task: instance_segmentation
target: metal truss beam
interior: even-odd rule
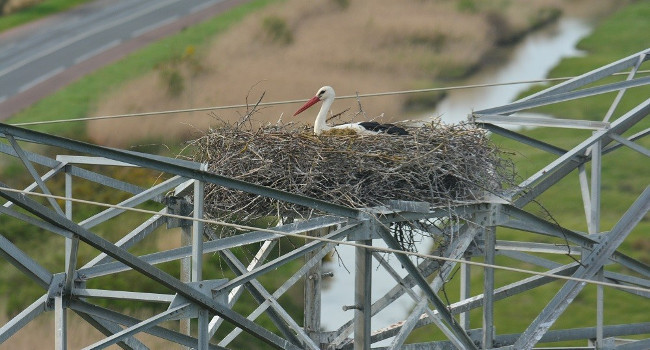
[[[309,252],[316,250],[327,244],[327,242],[321,241],[312,241],[299,248],[295,249],[289,253],[275,259],[253,270],[239,276],[215,290],[215,291],[220,292],[227,291],[233,288],[248,282],[264,273],[275,269],[280,266],[298,258]],[[360,223],[353,223],[342,227],[339,229],[323,237],[324,238],[330,240],[342,240],[360,226]]]
[[[647,54],[650,53],[650,48],[636,53],[612,63],[606,65],[554,86],[509,104],[500,107],[481,110],[476,112],[479,114],[506,114],[505,111],[510,110],[513,104],[537,99],[554,95],[556,96],[563,93],[569,92],[583,86],[587,85],[621,71],[625,69],[637,66],[640,60],[644,61],[648,59]],[[561,99],[556,102],[561,102]]]
[[[500,213],[505,217],[500,226],[547,235],[566,240],[579,245],[586,250],[591,251],[598,242],[594,237],[570,230],[544,220],[533,215],[527,212],[509,205],[503,205]],[[650,279],[650,266],[638,260],[632,258],[618,251],[614,251],[609,258],[609,259],[622,265]]]
[[[603,94],[629,88],[642,86],[650,84],[650,76],[640,78],[602,85],[594,87],[581,89],[581,90],[557,93],[550,95],[540,96],[530,99],[524,101],[514,102],[506,106],[493,109],[487,109],[475,112],[474,115],[481,116],[485,115],[508,114],[527,109],[538,107],[555,103],[568,101],[581,98]]]
[[[587,257],[583,259],[582,264],[574,274],[573,277],[584,279],[593,277],[637,224],[650,209],[650,187],[647,187],[641,195],[613,228],[611,232],[598,243]],[[567,282],[540,314],[513,345],[517,349],[531,349],[564,311],[582,289],[586,283],[572,280]]]
[[[197,169],[199,165],[192,167],[176,159],[167,158],[145,154],[103,147],[87,143],[38,132],[0,123],[0,134],[9,135],[31,142],[67,149],[71,151],[79,152],[107,158],[187,178],[191,178],[206,183],[210,183],[232,189],[239,190],[295,204],[341,216],[352,218],[358,218],[360,214],[359,210],[313,198],[273,189],[264,186],[253,184]]]
[[[92,304],[81,300],[72,300],[70,303],[70,308],[76,312],[91,315],[94,317],[106,320],[129,327],[136,325],[141,322],[141,320],[104,308]],[[195,347],[199,344],[197,339],[163,327],[154,325],[153,327],[145,329],[144,332],[160,338],[164,339],[189,347]],[[209,349],[216,350],[226,350],[225,348],[211,344],[209,344]]]
[[[584,155],[588,148],[597,142],[602,142],[603,147],[612,140],[609,134],[620,134],[624,132],[650,113],[650,99],[647,99],[636,107],[612,123],[609,129],[597,131],[591,136],[537,172],[519,185],[520,190],[513,193],[510,197],[512,198],[520,194],[533,193],[537,196],[564,177],[568,173],[577,168],[578,164],[569,162],[577,156]],[[561,170],[561,176],[554,176],[549,182],[543,183],[543,187],[539,188],[534,188],[540,180],[549,179],[557,170]],[[527,196],[525,200],[519,199],[513,201],[517,207],[521,207],[531,201],[534,197]]]
[[[568,151],[561,148],[553,145],[530,137],[489,123],[481,123],[481,121],[477,119],[476,123],[481,127],[489,131],[494,133],[517,141],[547,152],[553,154],[560,156],[566,153]],[[578,160],[578,163],[583,163],[583,160]]]
[[[552,330],[546,333],[539,342],[548,343],[570,341],[596,339],[596,327],[589,327],[587,328],[579,328],[560,330]],[[640,335],[650,333],[650,323],[638,323],[636,324],[608,325],[603,327],[604,333],[606,338]],[[402,348],[405,350],[439,350],[456,349],[449,341],[435,341],[433,342],[407,344]],[[505,349],[516,340],[519,334],[505,334],[495,336],[495,342],[501,349]],[[616,346],[616,349],[633,349],[638,350],[647,348],[647,340],[638,340],[625,345]],[[594,347],[551,347],[549,349],[591,349]]]
[[[650,291],[629,289],[625,286],[650,287],[650,266],[616,250],[648,209],[650,198],[649,186],[611,231],[600,231],[602,157],[624,146],[648,158],[650,152],[638,141],[650,134],[650,128],[630,136],[626,134],[650,113],[650,98],[610,122],[627,89],[650,84],[650,77],[635,77],[642,63],[649,59],[650,48],[510,104],[475,112],[475,123],[492,132],[556,156],[558,158],[521,183],[519,187],[478,203],[431,209],[428,203],[390,201],[377,208],[356,209],[236,180],[207,172],[205,164],[98,146],[1,124],[0,133],[9,142],[0,144],[0,152],[20,160],[34,180],[25,190],[51,193],[47,182],[65,172],[66,197],[72,197],[72,178],[76,177],[132,194],[118,205],[131,208],[148,202],[165,203],[164,193],[202,198],[199,186],[208,183],[299,205],[330,215],[276,228],[245,233],[203,242],[204,228],[193,224],[191,245],[136,257],[127,251],[167,222],[165,207],[112,244],[88,230],[96,225],[118,217],[124,210],[111,207],[78,223],[72,222],[72,201],[66,201],[64,211],[52,197],[39,202],[0,188],[0,196],[9,201],[0,206],[1,213],[66,238],[65,270],[54,275],[0,234],[0,255],[48,292],[0,328],[0,344],[44,311],[55,311],[56,348],[65,348],[67,332],[66,308],[70,308],[107,337],[87,348],[99,349],[115,344],[126,350],[147,348],[133,336],[143,332],[192,348],[226,349],[243,332],[261,339],[268,347],[294,349],[302,348],[365,349],[378,342],[392,337],[389,349],[475,349],[477,344],[484,348],[531,349],[536,343],[593,339],[598,346],[608,346],[614,336],[649,334],[648,323],[610,326],[603,325],[603,286],[597,286],[596,327],[548,331],[588,280],[621,285],[610,287],[648,299]],[[358,265],[355,275],[355,317],[333,332],[321,332],[319,327],[300,326],[280,304],[279,298],[307,274],[320,273],[320,261],[342,240],[361,242],[369,247],[356,247]],[[427,233],[446,244],[442,256],[463,261],[477,258],[489,263],[497,261],[532,264],[552,275],[534,275],[499,287],[490,269],[484,273],[483,292],[473,296],[468,263],[463,266],[464,282],[460,301],[447,306],[436,293],[453,274],[456,262],[427,259],[417,265],[405,254],[394,254],[408,274],[402,278],[373,247],[375,239],[383,240],[391,249],[402,249],[386,228],[395,223],[407,222],[414,228],[424,229],[419,220],[445,220],[458,217],[458,222]],[[577,169],[588,234],[564,228],[521,209]],[[562,287],[526,331],[520,334],[497,334],[494,313],[499,301],[554,282],[561,276],[573,276],[584,280],[563,282]],[[602,122],[509,116],[520,110],[618,91]],[[507,123],[595,130],[592,135],[568,150],[492,124]],[[85,288],[85,280],[133,269],[167,290],[167,294]],[[160,172],[172,178],[147,190],[82,168],[76,165],[141,167]],[[167,311],[142,320],[90,304],[96,298],[170,304]],[[312,241],[266,262],[273,245],[286,233],[299,233],[337,226],[337,230],[323,237],[337,242]],[[372,317],[405,293],[418,304],[403,322],[371,332]],[[219,253],[237,276],[231,281],[202,281],[202,255]],[[258,278],[300,257],[306,257],[304,265],[272,293],[259,283]],[[495,239],[497,226],[553,237],[567,243],[556,245]],[[394,280],[394,287],[371,304],[371,254]],[[414,329],[434,323],[449,340],[417,344],[404,344]],[[179,280],[152,265],[183,259],[191,262],[192,282]],[[34,143],[63,148],[85,156],[59,155],[56,160],[23,150],[23,143]],[[198,318],[197,337],[160,327],[161,321],[182,319],[189,326],[189,318]],[[245,287],[260,306],[247,316],[232,310]],[[100,250],[100,254],[81,268],[77,267],[77,248],[80,241]],[[261,247],[247,268],[228,249],[251,245]],[[471,330],[468,317],[454,318],[483,307],[482,328]],[[235,326],[216,346],[208,343],[224,320]],[[632,67],[625,81],[595,85],[595,81]],[[255,320],[266,312],[282,336],[276,335]],[[564,265],[541,254],[562,254],[581,259]],[[611,262],[631,270],[630,275],[603,269]],[[620,346],[621,350],[647,347],[648,339]],[[50,168],[44,175],[38,175],[35,164]],[[194,217],[201,217],[201,206],[194,206]],[[320,310],[314,307],[312,318],[320,320]]]
[[[187,180],[177,176],[169,179],[164,182],[144,191],[129,198],[117,204],[117,206],[124,207],[134,207],[163,194],[186,181]],[[80,222],[79,225],[86,229],[89,229],[114,217],[124,212],[126,210],[124,209],[113,207],[107,209]]]
[[[128,249],[143,239],[162,225],[167,222],[167,218],[163,215],[167,213],[167,207],[159,211],[160,215],[155,215],[143,222],[143,223],[116,242],[115,245],[124,249]],[[87,268],[109,262],[111,259],[104,253],[100,253],[97,257],[85,264],[82,268]]]
[[[103,251],[116,260],[120,261],[146,276],[166,287],[171,289],[202,307],[207,308],[269,344],[274,347],[282,349],[295,349],[294,345],[268,331],[262,327],[247,320],[240,315],[213,300],[211,296],[206,295],[158,269],[146,263],[102,238],[97,236],[78,225],[52,212],[40,204],[28,198],[23,197],[1,190],[6,185],[0,183],[0,196],[13,202],[24,209],[53,224],[69,230],[78,235],[81,240],[95,248]]]
[[[80,312],[73,310],[79,316],[100,332],[106,336],[111,336],[116,333],[122,331],[122,327],[120,327],[117,323],[113,322]],[[129,337],[124,339],[116,345],[120,347],[125,350],[148,350],[150,349],[134,337]]]
[[[270,253],[272,248],[276,245],[277,241],[273,240],[267,240],[262,245],[253,259],[249,264],[246,271],[250,271],[264,263],[264,262]],[[243,293],[244,289],[241,285],[233,289],[228,295],[228,306],[232,308]],[[214,316],[208,326],[208,331],[209,337],[213,336],[223,322],[223,319],[218,316]],[[236,328],[233,332],[241,329]],[[251,319],[249,315],[248,319]]]
[[[21,271],[23,273],[34,281],[40,286],[45,289],[49,288],[53,278],[53,274],[17,247],[10,241],[0,234],[0,255]]]
[[[203,252],[208,253],[218,252],[223,249],[228,249],[245,245],[262,242],[268,240],[277,239],[283,237],[282,233],[299,233],[307,230],[331,226],[346,222],[345,219],[329,217],[320,217],[309,221],[286,225],[273,229],[279,233],[272,233],[265,231],[254,231],[213,241],[205,242]],[[191,256],[192,251],[191,247],[187,246],[141,256],[138,258],[147,263],[153,265],[176,260],[182,258]],[[130,267],[118,261],[79,269],[78,273],[86,279],[112,274],[118,272],[130,270]]]
[[[331,251],[334,247],[334,243],[329,243],[324,248],[319,251],[310,259],[271,295],[276,301],[279,298],[300,279],[308,273],[310,269],[323,259],[323,257]],[[254,320],[262,314],[267,308],[271,306],[271,300],[267,299],[254,310],[248,317],[249,320]],[[237,335],[241,333],[241,329],[235,329],[220,342],[220,345],[225,346],[229,344]]]
[[[267,313],[277,328],[281,331],[283,335],[297,345],[314,350],[319,350],[319,346],[312,341],[304,331],[280,305],[276,299],[265,289],[259,281],[254,279],[244,285],[254,298],[260,305],[267,300],[269,301],[271,306]],[[246,268],[233,253],[228,250],[223,250],[219,253],[237,276],[249,272]]]
[[[406,255],[396,253],[396,257],[408,272],[415,279],[416,283],[421,289],[429,302],[431,302],[440,314],[444,324],[451,332],[462,346],[467,349],[477,349],[473,342],[459,324],[452,316],[447,307],[437,295],[435,291],[428,283],[414,264]],[[383,230],[377,230],[381,237],[390,248],[398,250],[402,248],[393,236]],[[419,314],[424,310],[417,309]],[[415,314],[416,312],[411,313]]]
[[[185,304],[180,306],[170,309],[148,319],[126,328],[83,349],[86,350],[91,350],[102,349],[118,342],[131,336],[149,329],[153,327],[157,324],[174,318],[179,314],[183,313],[185,309],[190,307],[190,304]]]
[[[44,294],[21,312],[0,328],[0,344],[6,340],[32,320],[45,311],[52,308],[48,304],[48,295]]]

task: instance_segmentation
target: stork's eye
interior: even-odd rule
[[[325,92],[326,91],[322,90],[320,91],[319,91],[318,95],[320,96],[324,94]]]

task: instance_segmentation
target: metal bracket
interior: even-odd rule
[[[208,295],[218,303],[228,308],[227,294],[220,293],[215,295],[212,290],[221,286],[228,282],[228,279],[216,279],[212,280],[207,280],[187,283],[187,285],[207,295]],[[183,296],[177,294],[169,305],[168,310],[187,304],[191,305],[186,308],[172,319],[176,320],[190,318],[197,318],[198,314],[199,308],[196,304],[192,303]]]
[[[163,202],[168,208],[169,214],[185,216],[190,216],[193,210],[193,205],[187,200],[183,197],[175,196],[171,195],[164,198]],[[180,227],[192,227],[192,220],[182,219],[171,217],[167,217],[167,227],[168,229]]]
[[[65,284],[66,277],[66,273],[58,273],[53,275],[47,294],[46,310],[50,311],[54,309],[54,300],[56,296],[62,296]],[[64,303],[67,304],[67,300],[64,300]]]
[[[372,217],[362,221],[362,223],[358,229],[351,230],[351,231],[347,238],[348,241],[370,240],[382,238],[380,237],[379,230],[389,231],[388,227]]]

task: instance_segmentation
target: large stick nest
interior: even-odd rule
[[[447,206],[477,201],[487,193],[499,191],[502,186],[514,183],[514,172],[511,164],[488,139],[485,132],[468,124],[450,125],[434,122],[420,127],[409,127],[409,136],[378,135],[374,136],[344,135],[314,136],[311,131],[289,125],[277,125],[254,128],[241,123],[220,125],[193,142],[198,147],[193,160],[208,164],[208,171],[248,182],[357,208],[377,206],[390,199],[426,202],[434,206]],[[308,208],[214,185],[208,185],[206,189],[205,206],[206,213],[213,218],[224,219],[252,220],[266,216],[285,217],[308,217],[313,213]]]

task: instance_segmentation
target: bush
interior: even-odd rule
[[[287,23],[284,19],[277,16],[269,16],[265,17],[262,23],[263,30],[265,31],[266,36],[271,42],[285,45],[290,44],[293,40],[293,35]]]

